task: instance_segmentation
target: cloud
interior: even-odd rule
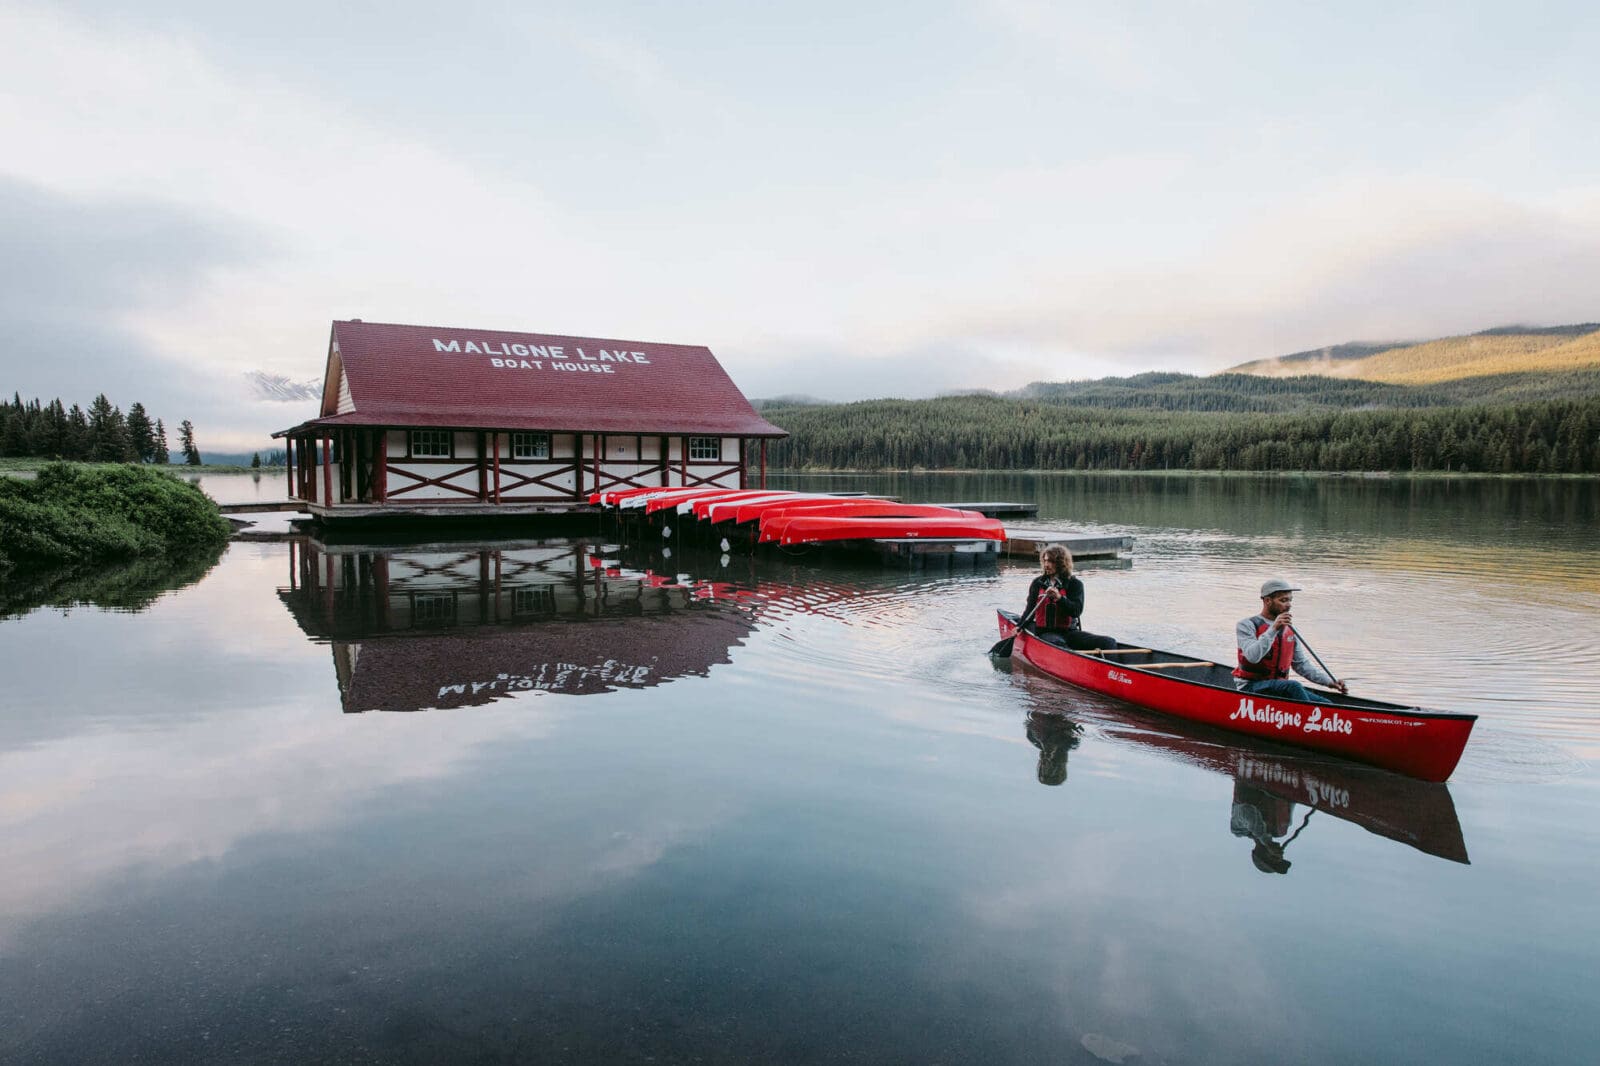
[[[203,351],[165,353],[146,341],[132,323],[140,313],[193,299],[213,272],[264,258],[260,237],[240,223],[141,197],[74,196],[55,192],[0,174],[0,244],[9,252],[0,262],[0,319],[6,331],[0,366],[8,384],[26,395],[86,405],[93,396],[103,391],[124,407],[137,399],[173,426],[203,401],[195,379],[205,374]]]
[[[774,341],[773,345],[750,351],[737,347],[724,351],[744,367],[735,380],[748,397],[763,398],[797,395],[838,402],[881,397],[926,397],[957,391],[1010,388],[1010,382],[1058,378],[1068,365],[1037,359],[1024,352],[1015,358],[955,341],[931,340],[886,351],[859,348],[848,350],[821,338],[809,346],[789,341]]]
[[[1222,236],[1210,251],[1164,268],[1061,273],[1051,295],[975,309],[958,309],[930,327],[936,335],[965,338],[975,346],[998,342],[1073,352],[1139,369],[1178,363],[1208,368],[1350,340],[1458,334],[1509,323],[1552,324],[1594,320],[1600,313],[1590,280],[1600,271],[1599,201],[1582,200],[1562,207],[1528,207],[1465,185],[1420,180],[1346,182],[1287,210],[1268,212]]]
[[[749,395],[912,396],[1156,368],[1200,370],[1361,337],[1433,336],[1499,324],[1594,318],[1577,279],[1593,276],[1596,204],[1585,149],[1568,136],[1589,106],[1566,90],[1592,76],[1574,63],[1550,85],[1500,70],[1494,106],[1475,110],[1400,86],[1396,121],[1369,114],[1387,67],[1367,57],[1361,91],[1308,77],[1241,11],[1158,19],[1000,0],[972,15],[930,22],[907,52],[871,52],[820,39],[806,20],[733,25],[750,43],[644,14],[472,11],[434,37],[410,32],[424,13],[405,11],[364,41],[358,64],[318,42],[288,58],[263,17],[194,9],[93,20],[50,8],[0,7],[0,176],[29,203],[44,197],[67,228],[48,272],[3,309],[14,342],[70,344],[77,364],[34,362],[19,384],[45,396],[151,379],[185,389],[204,448],[250,449],[300,416],[251,389],[251,371],[301,382],[320,376],[333,317],[707,343]],[[72,234],[70,213],[93,204],[130,269],[108,274],[97,236]],[[148,235],[109,225],[133,210],[162,224]],[[1496,159],[1540,160],[1537,186]],[[1333,71],[1345,56],[1330,44],[1315,69]],[[446,61],[483,37],[474,65]],[[1263,49],[1248,69],[1230,60],[1238,48]],[[1481,174],[1478,190],[1440,175]],[[1261,90],[1281,81],[1288,102]]]

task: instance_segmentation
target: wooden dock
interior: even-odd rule
[[[1050,544],[1059,544],[1067,548],[1075,560],[1088,559],[1121,558],[1122,554],[1133,550],[1134,538],[1126,536],[1091,536],[1068,531],[1007,529],[1007,539],[1001,547],[1001,553],[1010,556],[1037,557],[1044,547]]]
[[[976,511],[988,517],[999,518],[1011,516],[1036,516],[1038,511],[1038,503],[1014,502],[940,502],[932,505],[961,510]]]
[[[307,513],[307,506],[303,501],[295,500],[218,504],[219,511],[223,514],[240,514],[290,512]]]

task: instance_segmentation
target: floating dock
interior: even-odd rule
[[[1002,555],[1036,557],[1049,544],[1060,544],[1070,552],[1075,560],[1117,558],[1133,549],[1134,539],[1128,536],[1096,536],[1067,531],[1056,531],[1007,528],[1007,537],[1000,549]]]
[[[296,500],[283,500],[281,501],[259,501],[255,502],[219,504],[218,509],[223,515],[234,514],[266,513],[287,512],[308,513],[308,507],[304,501]]]
[[[1028,517],[1037,516],[1039,504],[1022,502],[949,502],[934,505],[959,510],[976,511],[988,517],[1000,518],[1017,516]]]

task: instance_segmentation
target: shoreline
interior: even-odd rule
[[[768,475],[799,477],[843,476],[870,477],[909,475],[1014,475],[1076,477],[1131,476],[1140,477],[1227,478],[1245,477],[1372,480],[1420,479],[1425,480],[1501,480],[1600,481],[1600,473],[1568,473],[1453,471],[1359,471],[1132,469],[946,468],[809,468],[787,469],[768,466]],[[288,468],[284,466],[249,467],[230,464],[204,464],[197,466],[174,464],[95,463],[31,458],[0,458],[0,473],[36,471],[50,463],[67,462],[90,468],[112,468],[132,466],[175,474],[274,474],[282,477]]]
[[[889,468],[865,470],[859,469],[781,469],[768,467],[767,475],[798,476],[845,476],[874,477],[902,475],[1015,475],[1073,477],[1121,476],[1203,478],[1229,478],[1246,477],[1369,480],[1511,480],[1590,481],[1600,480],[1600,473],[1518,473],[1423,471],[1294,471],[1254,470],[1120,469],[1076,470],[1013,468]]]
[[[175,474],[188,473],[275,473],[282,476],[288,468],[282,465],[274,466],[251,467],[232,464],[199,464],[201,465],[98,462],[31,457],[0,458],[0,474],[10,471],[35,471],[54,463],[69,463],[73,465],[91,468],[105,468],[134,467],[162,471]]]

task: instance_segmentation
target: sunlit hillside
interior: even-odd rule
[[[1521,372],[1550,372],[1600,367],[1600,331],[1575,338],[1535,334],[1483,335],[1449,338],[1395,349],[1340,365],[1335,372],[1337,376],[1412,385],[1433,384],[1462,378]]]
[[[1336,355],[1319,360],[1306,358],[1307,353],[1280,360],[1261,360],[1238,367],[1231,372],[1273,377],[1307,374],[1408,385],[1428,385],[1468,378],[1516,373],[1569,371],[1600,368],[1600,327],[1592,326],[1523,331],[1502,330],[1398,346],[1358,358],[1340,358]]]
[[[1338,368],[1358,360],[1398,347],[1405,347],[1415,342],[1384,343],[1354,342],[1253,361],[1229,368],[1222,372],[1267,377],[1298,377],[1307,375],[1340,376]]]

